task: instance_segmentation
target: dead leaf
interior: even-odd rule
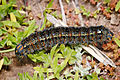
[[[118,11],[120,14],[120,9]]]
[[[87,27],[89,25],[89,21],[86,21],[85,24]]]
[[[55,25],[55,27],[61,26],[68,27],[65,23],[60,20],[58,20],[53,16],[49,14],[45,14],[47,15],[47,20],[51,22],[51,23]]]
[[[120,66],[120,62],[116,62],[116,64],[115,62],[116,66]]]
[[[118,1],[119,0],[111,0],[110,4],[109,5],[112,11],[115,7],[116,5],[116,4]]]
[[[94,0],[90,0],[91,4],[95,5],[96,3],[96,1]]]
[[[36,16],[40,19],[42,18],[42,14],[40,13]]]
[[[104,10],[103,12],[103,16],[104,14],[108,20],[109,19],[111,18],[110,12],[109,14],[108,12]]]
[[[114,25],[119,25],[119,20],[120,22],[118,15],[112,14],[111,13],[111,18],[110,23]]]
[[[99,67],[102,71],[104,68],[104,64],[100,62],[99,65]]]
[[[99,9],[103,12],[103,16],[104,14],[107,18],[108,19],[112,18],[111,17],[110,13],[107,12],[103,6],[100,6],[101,9]]]
[[[100,9],[102,12],[106,9],[102,6],[100,6],[101,9]]]
[[[52,7],[54,9],[60,9],[60,8],[54,1]]]
[[[80,46],[84,49],[94,57],[99,61],[103,63],[105,65],[109,64],[110,65],[116,68],[116,66],[112,60],[101,51],[97,48],[91,45],[88,46],[90,47],[87,47],[82,45]]]

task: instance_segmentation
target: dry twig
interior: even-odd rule
[[[61,0],[59,0],[60,5],[62,14],[62,19],[65,24],[66,24],[66,19],[64,10],[63,5]]]

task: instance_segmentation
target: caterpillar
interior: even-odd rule
[[[61,27],[54,27],[46,29],[45,30],[33,33],[24,39],[17,45],[15,49],[15,53],[17,57],[22,57],[27,55],[28,54],[36,52],[34,51],[39,51],[44,49],[46,50],[52,48],[54,45],[59,44],[69,44],[71,45],[76,44],[89,45],[89,44],[93,45],[98,44],[96,45],[101,45],[106,43],[112,40],[113,34],[111,31],[103,26],[93,26],[89,27]]]

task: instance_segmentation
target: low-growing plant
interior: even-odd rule
[[[7,66],[11,64],[11,60],[9,60],[5,55],[0,61],[0,71],[3,65],[6,65]]]
[[[70,48],[69,46],[65,47],[65,45],[61,44],[60,46],[56,45],[50,50],[50,53],[45,54],[44,55],[45,51],[40,51],[39,53],[35,54],[34,55],[30,54],[28,56],[32,61],[37,62],[42,62],[39,66],[32,68],[35,70],[33,76],[33,77],[32,77],[26,73],[23,74],[19,73],[18,76],[19,74],[19,79],[21,80],[28,79],[32,80],[33,79],[36,74],[36,79],[40,80],[49,79],[47,80],[54,79],[62,79],[60,80],[66,79],[70,80],[73,79],[77,80],[80,79],[84,80],[85,77],[86,79],[86,77],[92,80],[93,79],[98,79],[98,75],[100,72],[100,70],[96,67],[94,71],[95,72],[91,74],[89,71],[91,68],[91,66],[89,66],[85,68],[84,69],[81,63],[82,61],[82,56],[84,52],[81,53],[81,47],[76,47],[75,50]],[[72,68],[69,67],[71,66]]]
[[[16,48],[17,43],[19,43],[22,39],[26,37],[35,31],[36,28],[38,28],[38,26],[35,26],[35,22],[34,20],[26,22],[24,22],[25,18],[24,20],[25,15],[23,15],[18,11],[20,10],[16,10],[14,7],[15,3],[16,5],[16,0],[10,0],[7,2],[6,0],[2,0],[2,5],[0,7],[0,20],[3,20],[1,21],[0,22],[0,38],[1,36],[0,43],[0,48],[2,48],[2,52],[1,50],[0,53],[4,52],[8,52],[12,50],[14,50],[15,46]],[[20,31],[21,25],[25,25],[29,26],[24,29],[25,30]],[[6,16],[10,18],[10,21],[9,19],[7,20],[6,21]],[[10,49],[8,50],[5,49]]]
[[[2,0],[2,5],[0,7],[0,20],[4,19],[7,15],[8,17],[8,13],[9,14],[12,12],[17,11],[15,10],[13,5],[16,4],[16,0],[9,0],[8,5],[6,1],[7,0]]]

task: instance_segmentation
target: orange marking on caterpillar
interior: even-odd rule
[[[20,51],[23,50],[23,45],[20,49]]]

